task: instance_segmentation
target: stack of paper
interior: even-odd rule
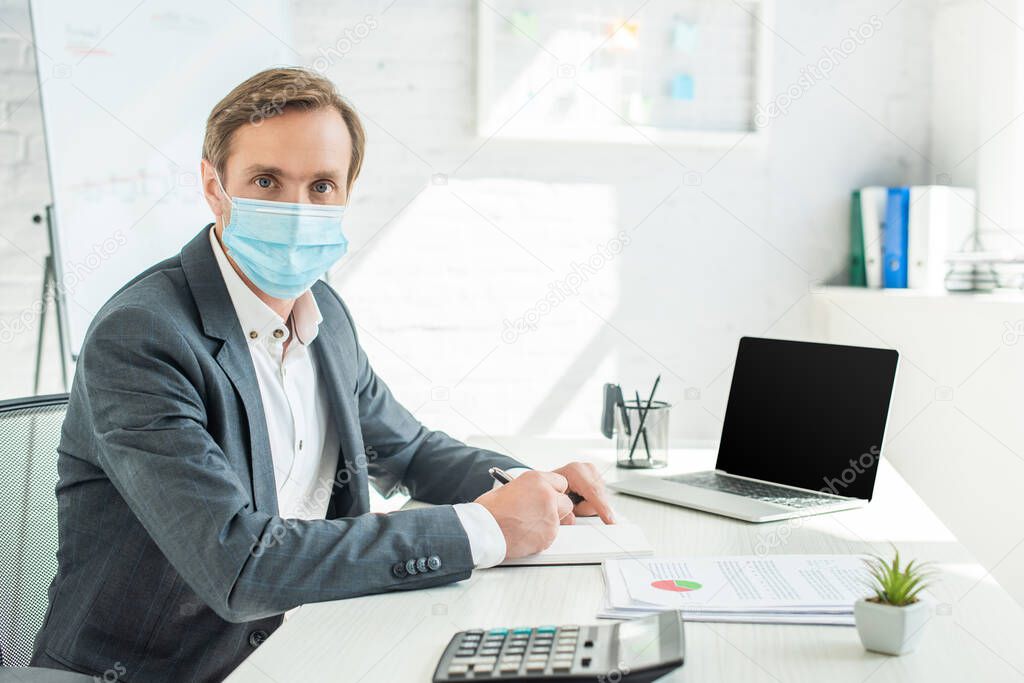
[[[667,610],[681,610],[688,621],[853,625],[853,607],[856,600],[869,594],[867,569],[862,556],[834,555],[783,555],[692,558],[647,558],[607,560],[603,564],[607,592],[605,605],[597,616],[604,618],[636,618]]]
[[[597,517],[592,518],[577,518],[577,524],[559,527],[558,535],[550,547],[538,554],[512,560],[506,560],[499,566],[526,565],[598,564],[611,558],[637,558],[654,554],[652,548],[641,528],[633,524],[623,523],[605,525]]]

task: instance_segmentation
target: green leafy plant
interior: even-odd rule
[[[927,565],[912,560],[902,567],[899,552],[894,546],[894,556],[892,560],[887,560],[877,555],[866,561],[871,578],[870,586],[875,595],[869,601],[901,607],[910,605],[918,601],[918,596],[921,591],[928,587],[931,575]]]

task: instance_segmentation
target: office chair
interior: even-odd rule
[[[57,447],[68,400],[67,393],[0,401],[0,668],[0,681],[53,682],[91,681],[92,677],[45,669],[25,668],[31,657],[34,638],[42,623],[48,603],[48,588],[56,573],[57,527],[57,503],[55,493],[57,478]]]

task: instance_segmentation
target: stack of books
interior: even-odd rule
[[[638,618],[668,610],[679,610],[685,620],[717,622],[853,625],[855,600],[871,594],[869,572],[863,556],[845,555],[773,555],[687,558],[636,558],[607,560],[602,564],[606,585],[606,597],[598,618]]]

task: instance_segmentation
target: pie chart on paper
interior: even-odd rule
[[[651,583],[652,588],[673,592],[689,592],[701,589],[703,585],[695,581],[666,579],[668,580],[656,580]]]

